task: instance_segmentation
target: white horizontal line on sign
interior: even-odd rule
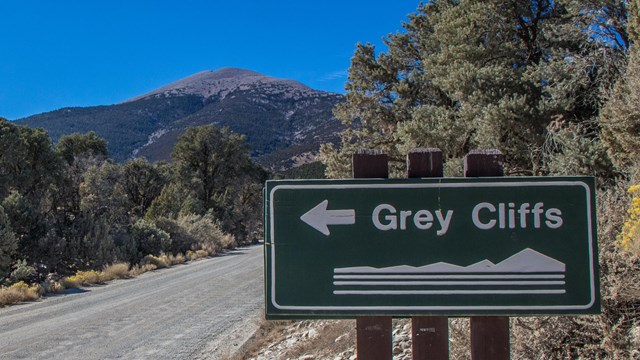
[[[563,294],[567,292],[565,290],[549,289],[537,289],[533,290],[336,290],[332,293],[335,295],[460,295],[483,294],[487,295],[494,294],[512,295],[541,294]]]
[[[369,286],[418,286],[422,285],[433,286],[471,286],[478,285],[519,286],[553,285],[565,285],[565,281],[334,281],[334,285],[339,286],[352,286],[356,285]]]
[[[372,280],[431,280],[444,279],[564,279],[566,275],[334,275],[334,279],[347,280],[371,279]]]

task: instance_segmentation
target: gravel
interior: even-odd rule
[[[262,246],[253,246],[236,250],[221,256],[144,274],[134,279],[116,281],[108,285],[91,287],[45,298],[41,301],[0,309],[0,359],[217,359],[233,353],[253,334],[262,315],[263,297]]]

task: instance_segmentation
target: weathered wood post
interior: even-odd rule
[[[357,358],[360,360],[387,360],[392,359],[392,316],[358,316],[356,319],[356,332],[357,330],[356,346]],[[389,173],[388,168],[388,156],[381,151],[375,150],[361,150],[353,154],[352,162],[354,178],[388,178]]]
[[[444,316],[415,316],[411,318],[412,338],[412,355],[413,359],[445,360],[449,359],[448,334],[448,317]],[[407,178],[435,177],[443,177],[443,157],[440,149],[432,148],[413,149],[407,156]]]
[[[505,360],[510,358],[509,329],[509,317],[505,316],[475,316],[470,319],[471,333],[471,358],[474,360]],[[504,155],[499,150],[476,150],[470,152],[464,159],[464,177],[480,177],[503,176]]]

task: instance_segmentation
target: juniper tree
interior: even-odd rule
[[[380,148],[391,155],[392,168],[400,172],[406,151],[414,147],[440,147],[447,159],[459,158],[473,148],[498,148],[506,154],[508,172],[529,174],[541,171],[541,153],[549,125],[555,120],[578,123],[593,119],[597,114],[599,104],[592,100],[598,97],[602,63],[594,56],[596,45],[586,46],[597,41],[589,31],[589,19],[576,2],[563,1],[469,0],[456,1],[436,0],[423,5],[402,25],[405,31],[390,35],[384,40],[389,50],[378,53],[372,44],[359,44],[353,56],[346,89],[346,101],[336,109],[336,115],[350,127],[342,133],[340,147],[325,145],[320,154],[330,176],[348,176],[348,156],[357,148]]]
[[[640,51],[638,42],[640,35],[639,23],[640,19],[640,4],[639,0],[632,0],[629,5],[629,40],[631,44],[625,74],[616,84],[613,88],[611,94],[599,120],[602,127],[602,139],[610,156],[619,168],[624,169],[633,164],[637,164],[640,157]]]
[[[261,191],[251,184],[261,183],[265,177],[264,171],[251,160],[248,147],[243,136],[234,133],[226,128],[220,129],[208,125],[187,129],[175,145],[172,155],[175,172],[175,183],[167,185],[157,199],[151,206],[147,214],[147,218],[170,215],[176,217],[180,214],[186,215],[191,214],[203,215],[209,211],[220,222],[224,231],[235,235],[238,240],[243,241],[248,230],[243,218],[244,213],[259,214],[260,204],[253,200]]]
[[[18,246],[16,238],[12,230],[8,219],[4,212],[3,206],[0,206],[0,281],[8,274],[13,258]]]

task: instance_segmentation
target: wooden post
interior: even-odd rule
[[[509,330],[509,317],[503,316],[476,316],[471,318],[471,356],[472,360],[506,360],[510,358]],[[464,171],[465,177],[477,177],[504,176],[503,170],[504,158],[503,154],[497,150],[477,150],[469,153],[464,160]]]
[[[412,332],[412,356],[414,360],[445,360],[449,359],[448,334],[448,317],[444,316],[415,316],[411,318]],[[411,150],[407,156],[407,178],[443,177],[443,159],[441,150],[433,148],[421,148]]]
[[[392,359],[392,318],[389,316],[361,316],[356,318],[356,329],[357,333],[356,346],[356,351],[358,360],[387,360]],[[352,161],[354,178],[388,178],[388,159],[387,155],[380,151],[374,150],[364,150],[354,153]]]
[[[441,150],[436,148],[418,148],[410,151],[407,157],[407,177],[410,178],[433,177],[443,177],[443,158]]]

